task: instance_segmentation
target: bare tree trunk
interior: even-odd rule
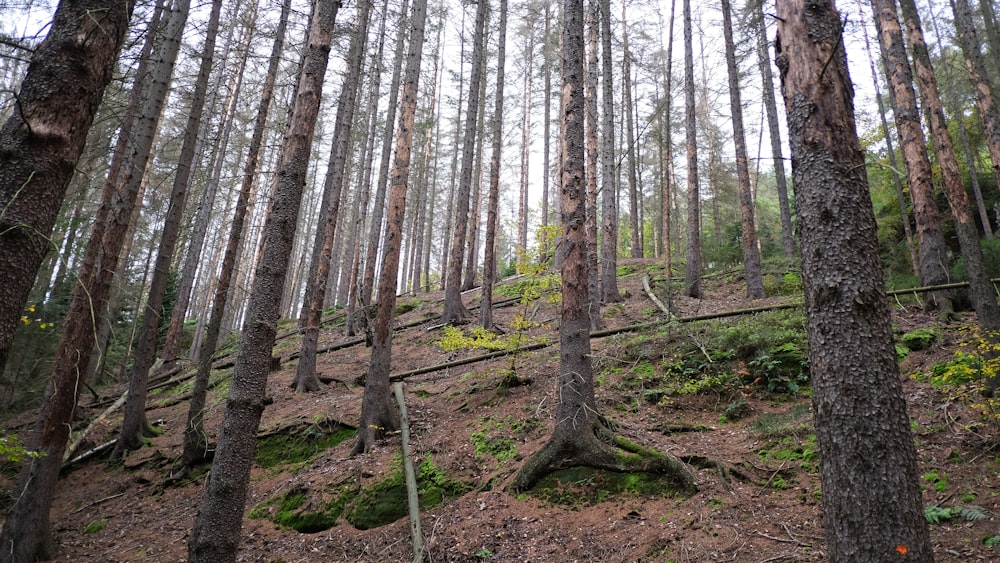
[[[669,289],[672,275],[672,252],[671,248],[672,234],[671,203],[674,198],[672,193],[675,181],[673,156],[672,123],[672,78],[674,27],[676,0],[671,0],[671,7],[668,31],[668,43],[666,51],[666,64],[664,82],[664,104],[661,116],[663,135],[662,159],[665,176],[662,186],[661,205],[663,240],[663,255],[665,267],[665,283]]]
[[[182,461],[185,468],[189,469],[206,458],[209,444],[203,425],[206,396],[211,370],[212,358],[217,346],[236,261],[244,233],[249,200],[254,187],[260,154],[275,86],[277,72],[284,46],[284,42],[292,0],[284,0],[276,29],[270,57],[246,160],[240,189],[234,212],[221,269],[216,286],[206,333],[197,358],[198,366],[184,430]]]
[[[618,204],[617,176],[614,149],[614,104],[610,12],[610,0],[598,0],[601,14],[602,70],[602,94],[603,112],[601,170],[602,177],[601,194],[602,201],[601,292],[602,303],[616,303],[623,300],[618,288],[617,279]]]
[[[788,0],[777,3],[778,35],[775,48],[782,81],[792,154],[796,202],[801,236],[815,425],[820,451],[823,517],[829,561],[890,561],[905,557],[907,561],[933,562],[932,548],[922,506],[916,455],[892,339],[890,313],[886,298],[875,224],[862,151],[857,138],[852,101],[853,90],[846,63],[840,18],[831,1]]]
[[[451,250],[448,262],[445,292],[444,310],[441,319],[446,322],[453,322],[466,316],[467,312],[461,299],[461,283],[465,241],[467,235],[470,192],[471,188],[474,163],[474,151],[476,139],[481,75],[483,54],[485,50],[485,24],[488,7],[488,3],[484,0],[478,3],[473,45],[472,70],[468,89],[469,95],[464,132],[462,162],[458,188],[454,227],[451,240]]]
[[[259,258],[229,396],[211,472],[207,481],[201,507],[189,540],[189,561],[218,563],[235,561],[240,538],[248,484],[256,443],[256,435],[264,406],[264,394],[271,361],[280,304],[279,294],[283,288],[289,262],[326,70],[336,15],[340,7],[340,0],[316,0],[310,20],[307,42],[295,97],[275,180],[272,200],[264,229],[264,245]]]
[[[486,79],[480,81],[479,105],[477,123],[475,167],[474,168],[467,240],[466,259],[461,290],[466,291],[475,287],[476,270],[478,265],[478,247],[481,218],[481,197],[483,189],[483,182],[485,135]],[[486,48],[484,44],[483,63],[483,68],[481,72],[485,71]],[[488,12],[487,17],[487,24],[490,16]]]
[[[589,300],[588,311],[591,320],[590,331],[601,330],[601,314],[600,310],[601,298],[598,251],[598,227],[597,210],[598,188],[598,57],[599,20],[600,16],[598,2],[592,0],[586,17],[587,37],[585,76],[585,113],[584,118],[586,161],[586,212],[588,283]]]
[[[551,10],[551,0],[544,0],[542,55],[543,97],[543,146],[541,220],[541,225],[543,232],[549,224],[549,215],[551,163],[550,158],[551,128],[551,98],[552,52],[550,23],[552,19]],[[547,235],[543,235],[540,239],[539,253],[545,255],[550,251],[545,246],[547,242]]]
[[[118,461],[130,450],[139,448],[142,444],[141,438],[147,427],[145,412],[149,370],[154,361],[158,344],[158,335],[173,254],[180,232],[195,150],[201,127],[201,121],[218,31],[222,0],[213,0],[201,61],[181,149],[159,245],[148,297],[144,310],[143,322],[129,378],[128,396],[125,404],[122,428],[111,458]],[[171,17],[184,18],[177,24],[182,28],[187,18],[189,0],[179,0],[177,12]]]
[[[496,249],[496,233],[498,226],[500,163],[503,140],[502,136],[505,66],[506,33],[508,13],[507,0],[500,0],[497,58],[497,72],[494,115],[492,119],[493,143],[490,171],[483,273],[483,282],[480,306],[480,322],[484,328],[489,329],[493,327],[492,310],[492,295],[497,266]]]
[[[355,453],[367,452],[387,433],[399,428],[399,416],[392,404],[389,377],[391,358],[391,324],[395,307],[402,227],[405,211],[413,133],[426,17],[426,0],[415,0],[409,22],[410,36],[409,47],[406,57],[406,67],[392,178],[384,256],[380,275],[378,302],[371,359],[366,377],[357,442],[354,449]]]
[[[946,282],[948,278],[946,249],[942,233],[940,215],[934,196],[934,188],[931,182],[931,166],[926,150],[926,144],[918,113],[910,68],[904,48],[901,28],[896,17],[892,0],[872,0],[877,32],[887,68],[887,74],[894,97],[893,110],[907,174],[917,227],[919,264],[921,281],[925,285],[938,285]],[[942,292],[931,294],[931,302],[939,308],[942,316],[948,317],[952,312],[951,298]]]
[[[537,13],[529,8],[525,17],[526,32],[528,36],[524,54],[522,59],[525,65],[524,76],[524,92],[521,143],[520,179],[518,215],[518,261],[527,260],[529,210],[529,202],[528,187],[531,144],[531,119],[534,75],[532,62],[534,57],[535,27]]]
[[[17,109],[0,129],[0,246],[0,372],[3,368],[16,326],[37,271],[49,245],[48,238],[105,89],[108,84],[134,8],[134,1],[92,1],[59,3],[45,41],[35,51],[18,94]],[[89,352],[76,356],[57,353],[47,391],[28,447],[44,455],[25,459],[18,480],[19,495],[8,513],[0,537],[0,562],[10,563],[50,558],[54,553],[48,518],[63,453],[67,442],[77,398],[82,389]],[[61,340],[59,351],[77,344],[73,341]],[[74,86],[52,90],[53,84]],[[86,340],[85,332],[72,335]],[[82,317],[84,310],[69,311]],[[76,361],[85,365],[77,372]]]
[[[358,13],[347,57],[348,66],[337,107],[337,113],[333,137],[333,146],[322,197],[328,201],[329,208],[323,220],[323,228],[317,232],[316,242],[321,248],[319,259],[309,271],[309,275],[312,280],[312,293],[306,295],[305,322],[298,365],[292,386],[297,393],[317,391],[321,385],[316,372],[316,353],[320,324],[329,282],[333,252],[334,237],[338,221],[351,133],[353,127],[358,87],[362,81],[360,77],[372,4],[370,0],[361,0],[358,5]]]
[[[761,272],[761,259],[756,232],[754,202],[750,179],[743,120],[738,68],[736,59],[735,44],[733,40],[731,6],[729,0],[722,0],[723,28],[729,81],[729,85],[739,191],[744,262],[744,275],[747,285],[747,294],[750,299],[764,299],[765,294]]]
[[[701,273],[702,267],[701,242],[700,199],[698,181],[697,137],[695,118],[695,105],[692,32],[690,0],[683,0],[683,21],[685,56],[686,147],[687,157],[687,199],[688,203],[687,232],[688,243],[686,253],[685,286],[685,296],[701,298]]]
[[[639,215],[639,204],[636,156],[636,139],[634,131],[632,88],[631,56],[628,39],[628,26],[626,18],[626,3],[622,2],[622,34],[623,48],[622,71],[622,81],[624,101],[625,125],[625,142],[631,237],[631,258],[640,258],[644,255],[641,243]]]
[[[997,296],[986,270],[978,232],[973,219],[953,143],[949,133],[934,71],[923,35],[922,27],[914,0],[900,0],[901,11],[907,28],[907,37],[925,112],[930,122],[932,137],[943,180],[945,192],[949,202],[962,255],[965,260],[967,277],[970,285],[970,295],[980,324],[989,331],[1000,331],[1000,307],[997,303]]]

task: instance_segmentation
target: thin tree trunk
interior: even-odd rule
[[[533,90],[533,65],[535,34],[534,24],[537,14],[529,9],[526,15],[527,43],[522,59],[525,65],[524,76],[524,92],[521,141],[520,181],[518,215],[518,248],[517,261],[527,261],[529,209],[529,196],[528,192],[531,145],[531,118]]]
[[[476,271],[478,264],[478,248],[481,217],[481,199],[483,188],[483,182],[485,135],[486,79],[480,81],[479,107],[477,121],[477,142],[470,208],[465,267],[461,290],[466,291],[475,287],[476,277]],[[485,71],[486,48],[484,44],[483,60],[481,73]],[[489,19],[490,14],[487,14],[487,24]]]
[[[379,282],[378,305],[375,322],[372,354],[367,373],[355,453],[367,452],[387,433],[399,428],[399,414],[392,406],[389,376],[391,360],[391,325],[395,307],[400,247],[408,184],[413,131],[415,117],[426,16],[426,0],[415,0],[408,26],[410,30],[409,48],[406,57],[406,68],[392,177],[384,255]]]
[[[588,282],[589,301],[588,312],[591,320],[590,329],[594,331],[601,329],[601,314],[600,310],[601,298],[598,251],[598,227],[597,210],[598,188],[598,75],[599,6],[596,0],[592,0],[587,15],[587,60],[585,68],[585,113],[584,117],[586,161],[586,211]]]
[[[695,118],[695,105],[692,30],[690,0],[683,0],[683,21],[685,56],[686,149],[687,155],[687,198],[688,204],[687,215],[687,240],[685,279],[685,296],[701,298],[701,242],[700,199],[698,179],[697,136]]]
[[[488,330],[493,327],[492,308],[492,297],[497,265],[496,250],[496,232],[498,228],[499,186],[501,152],[503,141],[503,117],[506,35],[508,8],[507,0],[500,0],[497,57],[497,72],[495,102],[492,127],[493,141],[490,170],[483,272],[483,281],[480,308],[480,324]]]
[[[630,220],[631,242],[631,258],[641,258],[643,254],[640,232],[639,211],[639,204],[636,156],[636,139],[634,131],[632,88],[631,56],[628,39],[628,26],[626,18],[626,2],[622,2],[622,37],[623,45],[622,78],[625,120],[625,142]]]
[[[316,0],[310,20],[306,49],[300,71],[298,84],[274,183],[273,196],[264,229],[264,245],[259,258],[229,396],[211,472],[207,481],[200,510],[189,540],[189,561],[219,563],[235,561],[240,538],[248,484],[256,443],[256,435],[264,406],[264,398],[280,305],[280,295],[286,277],[322,92],[336,15],[340,7],[340,0]]]
[[[613,84],[610,12],[610,0],[598,0],[601,14],[602,70],[602,98],[603,108],[601,180],[602,216],[601,236],[602,240],[601,253],[601,301],[606,304],[621,302],[623,299],[618,289],[617,278],[618,204],[618,193],[616,181],[616,162],[614,150],[614,101]]]
[[[671,7],[666,55],[665,81],[664,86],[664,106],[662,113],[664,145],[662,151],[662,158],[664,162],[665,178],[662,187],[661,205],[663,240],[663,253],[665,268],[665,282],[669,289],[672,275],[672,256],[671,243],[673,239],[671,226],[673,222],[671,218],[672,214],[671,203],[674,198],[672,193],[675,182],[673,155],[672,124],[672,70],[675,14],[676,0],[671,0]]]
[[[549,223],[550,177],[552,173],[550,157],[551,129],[551,99],[552,51],[550,23],[552,19],[551,12],[551,0],[543,0],[544,6],[543,22],[542,63],[543,87],[543,144],[541,222],[543,234]],[[540,254],[544,256],[550,251],[546,247],[548,235],[544,233],[540,239]]]
[[[722,0],[723,28],[729,81],[729,85],[737,170],[741,216],[743,254],[744,258],[744,275],[747,286],[747,294],[750,299],[764,299],[765,294],[761,272],[761,259],[756,232],[754,202],[750,177],[743,121],[740,85],[732,27],[731,5],[729,0]]]
[[[775,49],[782,80],[792,154],[796,202],[801,237],[815,428],[820,449],[823,520],[829,561],[933,561],[932,547],[922,506],[916,454],[892,340],[891,317],[886,298],[875,223],[865,169],[864,155],[858,142],[852,101],[853,89],[847,68],[840,18],[831,1],[786,0],[777,3],[778,33]]]

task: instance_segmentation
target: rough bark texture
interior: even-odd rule
[[[642,258],[643,252],[640,230],[639,211],[640,200],[637,173],[636,138],[634,132],[634,112],[632,90],[631,54],[629,48],[626,3],[622,2],[622,39],[623,43],[622,80],[624,102],[626,146],[627,183],[629,207],[629,218],[632,258]]]
[[[672,220],[671,205],[674,198],[673,193],[675,182],[673,155],[673,143],[671,130],[672,100],[672,79],[674,26],[676,10],[676,0],[671,0],[670,14],[668,28],[668,39],[664,72],[664,95],[663,108],[661,116],[662,124],[662,138],[661,157],[664,176],[662,184],[661,205],[661,215],[663,242],[663,260],[665,268],[665,280],[668,287],[672,273]]]
[[[172,259],[180,233],[195,150],[201,126],[201,121],[215,47],[221,9],[221,0],[214,0],[208,24],[202,58],[196,83],[163,227],[148,296],[144,309],[143,320],[129,377],[128,397],[125,405],[123,422],[120,434],[111,458],[115,460],[122,458],[127,451],[139,448],[142,444],[142,435],[147,425],[145,413],[149,371],[155,359],[158,346],[158,335]],[[173,17],[187,19],[189,0],[181,0]]]
[[[518,248],[517,260],[522,261],[527,259],[528,238],[529,196],[528,192],[531,145],[530,140],[533,77],[534,73],[529,65],[524,72],[524,84],[523,89],[524,95],[522,113],[521,140],[520,179],[518,214]],[[522,60],[527,61],[533,60],[535,38],[533,17],[537,17],[533,11],[526,16],[527,42]]]
[[[751,186],[743,120],[738,70],[732,28],[731,6],[729,0],[722,0],[723,28],[729,81],[729,85],[739,191],[744,262],[744,274],[747,285],[747,294],[750,299],[764,299],[765,295],[761,271],[761,258],[756,231],[753,191]]]
[[[45,41],[36,49],[20,90],[16,110],[0,130],[0,233],[0,368],[2,372],[13,335],[39,266],[49,247],[48,238],[114,66],[134,8],[134,1],[90,1],[60,3]],[[54,371],[28,448],[45,453],[42,458],[29,458],[23,465],[16,490],[20,492],[6,518],[0,537],[0,560],[4,563],[47,559],[54,555],[49,526],[49,511],[78,396],[82,388],[86,367],[81,370]],[[60,358],[68,368],[74,360],[65,356]]]
[[[331,157],[328,166],[323,195],[329,206],[321,227],[316,234],[316,245],[321,248],[317,261],[309,271],[312,282],[312,294],[307,294],[303,315],[305,319],[299,360],[292,386],[296,392],[313,392],[322,388],[316,370],[316,351],[325,298],[330,284],[334,236],[338,226],[341,201],[346,176],[345,171],[358,91],[372,4],[370,0],[359,0],[358,13],[347,56],[348,69],[344,77],[335,120]]]
[[[399,414],[393,406],[389,379],[392,341],[391,326],[395,308],[399,259],[409,177],[412,145],[426,17],[426,0],[415,0],[409,22],[410,38],[405,71],[393,169],[383,259],[379,284],[378,304],[375,322],[372,355],[367,373],[355,453],[366,452],[387,433],[400,428]]]
[[[503,140],[502,136],[505,57],[508,10],[507,0],[500,0],[497,58],[497,75],[495,105],[493,117],[493,146],[491,156],[484,259],[482,295],[480,305],[480,323],[486,329],[492,328],[492,296],[497,267],[496,250],[496,232],[498,228],[499,185],[500,177],[500,163]]]
[[[953,143],[949,133],[934,71],[923,35],[922,27],[914,0],[900,0],[901,11],[907,28],[907,36],[925,112],[930,123],[932,138],[943,180],[945,192],[949,202],[962,255],[965,261],[971,299],[981,325],[988,330],[1000,330],[1000,307],[997,303],[997,296],[986,270],[978,232],[971,212],[970,203],[964,185]]]
[[[701,298],[701,236],[700,199],[698,179],[697,135],[695,117],[695,103],[692,30],[690,0],[683,0],[683,27],[685,50],[685,58],[684,85],[685,95],[687,174],[687,240],[684,294],[690,297]]]
[[[928,562],[934,560],[921,502],[915,451],[892,340],[890,312],[887,303],[863,152],[857,138],[852,99],[853,93],[842,42],[841,19],[831,2],[791,0],[777,2],[778,28],[776,51],[788,121],[797,212],[801,238],[815,427],[821,454],[822,505],[829,561],[885,562],[899,560]]]
[[[618,201],[618,195],[616,181],[616,169],[614,149],[614,102],[612,60],[612,38],[610,20],[610,0],[597,0],[599,4],[602,52],[602,106],[601,187],[602,209],[601,238],[601,299],[603,303],[617,303],[623,300],[617,284]]]
[[[444,308],[441,319],[446,322],[453,322],[466,316],[467,312],[461,299],[461,288],[464,251],[468,227],[469,201],[471,193],[480,91],[481,71],[485,48],[485,22],[488,9],[487,2],[484,0],[478,3],[473,44],[472,67],[468,90],[469,94],[462,150],[462,161],[455,210],[455,223],[450,242],[451,249],[447,267]]]
[[[601,329],[601,314],[600,310],[601,298],[599,273],[597,201],[598,197],[598,93],[598,64],[599,10],[597,2],[591,2],[587,17],[587,57],[585,93],[586,185],[586,217],[589,311],[591,322],[590,329],[593,331]]]
[[[340,6],[340,0],[316,0],[310,20],[307,42],[293,106],[279,160],[271,204],[264,228],[263,248],[259,258],[228,400],[216,451],[201,505],[189,542],[189,562],[234,562],[240,538],[249,478],[256,446],[256,435],[264,406],[264,393],[270,367],[282,292],[288,268],[321,97],[322,85],[326,71],[335,18]]]
[[[216,286],[205,336],[202,341],[197,360],[197,372],[188,411],[184,434],[182,461],[185,468],[190,468],[205,459],[209,445],[203,426],[204,409],[211,370],[212,358],[217,346],[237,256],[243,236],[248,203],[254,184],[269,111],[271,104],[291,6],[291,0],[284,0],[276,29],[266,76],[245,163],[242,182],[235,206],[227,244]]]
[[[0,373],[4,368],[8,351],[41,262],[51,246],[49,238],[76,165],[82,153],[90,127],[107,86],[135,1],[91,0],[62,5],[56,12],[49,35],[35,51],[17,97],[16,109],[0,130]]]
[[[895,13],[893,0],[871,0],[880,44],[886,65],[886,72],[893,95],[893,111],[907,173],[917,229],[918,255],[921,281],[923,285],[938,285],[948,282],[948,258],[942,230],[939,210],[935,201],[931,167],[916,102],[911,71],[904,47],[901,28]],[[930,302],[939,308],[942,316],[946,317],[952,313],[951,299],[945,294],[939,292],[930,295]]]

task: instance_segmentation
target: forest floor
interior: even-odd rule
[[[425,561],[564,562],[574,561],[783,562],[825,560],[818,465],[807,384],[794,393],[768,391],[751,373],[762,366],[714,348],[718,336],[768,332],[767,323],[801,322],[802,309],[661,326],[592,340],[598,406],[629,440],[693,462],[698,489],[693,495],[673,493],[639,478],[621,484],[604,474],[573,474],[539,492],[511,494],[510,483],[525,459],[544,444],[554,424],[558,345],[517,355],[512,364],[517,376],[531,382],[504,390],[499,384],[512,368],[510,356],[407,377],[405,385],[414,460],[421,464],[423,499],[422,526],[427,546]],[[295,372],[296,335],[278,341],[273,355],[284,360],[268,381],[267,394],[274,400],[264,411],[239,555],[241,561],[399,562],[413,558],[405,504],[398,495],[400,438],[394,436],[367,455],[351,456],[350,428],[358,421],[369,349],[362,344],[319,355],[318,370],[329,383],[317,393],[295,395],[289,387]],[[924,500],[938,522],[930,526],[937,561],[1000,561],[1000,548],[983,544],[1000,533],[1000,426],[984,419],[971,392],[912,376],[951,359],[969,334],[969,315],[945,326],[916,307],[894,303],[896,336],[921,328],[933,328],[937,338],[929,349],[910,353],[900,364],[918,452]],[[127,458],[125,469],[110,469],[98,458],[68,468],[60,481],[51,516],[61,561],[184,561],[187,537],[203,494],[204,471],[181,483],[168,482],[172,464],[179,456],[189,382],[151,393],[147,418],[164,432]],[[402,298],[397,326],[414,323],[393,338],[393,373],[484,353],[468,346],[445,352],[439,341],[463,342],[437,326],[441,293]],[[558,343],[559,304],[539,277],[505,282],[521,291],[529,284],[540,289],[540,298],[496,308],[496,323],[511,335],[515,314],[531,321],[524,338]],[[666,319],[642,288],[642,274],[657,271],[652,261],[625,261],[619,269],[624,302],[602,308],[606,329]],[[776,296],[750,303],[738,272],[705,280],[705,299],[671,299],[681,317],[789,302],[796,296]],[[231,368],[217,372],[205,426],[213,433],[222,419]],[[122,417],[117,411],[98,427],[83,449],[113,438]],[[80,427],[106,409],[86,396],[79,413]],[[365,529],[380,501],[393,522]],[[321,335],[321,346],[342,341],[342,326],[332,325]],[[3,422],[5,428],[24,433],[33,412]],[[123,385],[101,388],[102,396],[114,400],[125,390]],[[478,290],[464,294],[466,306],[478,305]],[[9,492],[13,473],[8,466],[1,486]],[[661,267],[657,293],[666,301]]]

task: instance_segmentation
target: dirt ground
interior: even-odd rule
[[[616,562],[789,562],[826,560],[815,455],[810,456],[809,399],[803,391],[790,398],[751,388],[671,397],[654,401],[641,400],[621,383],[631,370],[628,334],[593,340],[601,412],[620,424],[619,432],[634,442],[688,459],[712,461],[694,469],[698,490],[693,496],[625,493],[603,495],[596,503],[582,497],[561,503],[507,491],[524,459],[543,445],[552,427],[556,403],[557,346],[517,356],[516,373],[532,382],[500,394],[497,384],[511,365],[507,357],[410,377],[405,384],[414,460],[430,459],[450,477],[468,484],[469,491],[420,514],[427,547],[425,561],[565,562],[576,561]],[[163,408],[165,394],[150,396],[148,417],[165,432],[131,455],[124,470],[110,470],[98,459],[68,469],[59,486],[51,516],[61,561],[185,561],[187,537],[202,496],[204,473],[179,485],[166,485],[171,462],[179,456],[187,402]],[[908,376],[950,357],[960,343],[959,322],[938,331],[942,336],[930,350],[912,353],[901,365],[921,465],[925,504],[942,507],[976,505],[988,518],[972,521],[960,517],[930,526],[937,561],[999,561],[1000,548],[984,547],[983,539],[1000,533],[1000,453],[994,427],[979,425],[979,415],[936,387]],[[239,561],[397,562],[413,559],[407,519],[361,531],[340,518],[335,526],[313,534],[280,528],[266,518],[245,518]],[[296,362],[288,359],[270,376],[262,435],[333,420],[354,426],[359,417],[362,388],[357,384],[371,351],[361,345],[319,355],[319,371],[330,383],[317,393],[296,395],[289,388]],[[247,511],[292,490],[306,491],[309,503],[338,486],[367,486],[392,471],[401,443],[397,436],[367,455],[351,457],[351,439],[300,463],[253,469]],[[393,348],[394,373],[482,353],[468,350],[446,352],[434,342],[443,336],[433,317],[440,309],[440,294],[419,294],[397,325],[428,317],[428,322],[396,333]],[[639,276],[646,263],[629,262],[638,272],[621,278],[625,303],[604,308],[605,326],[611,328],[652,321],[665,317],[644,292]],[[706,281],[707,297],[701,300],[675,298],[672,305],[684,316],[779,303],[789,298],[775,297],[751,304],[743,299],[740,283],[722,278]],[[514,314],[527,314],[542,325],[530,332],[557,342],[558,306],[541,299],[528,310],[519,305],[496,309],[498,325],[509,328]],[[783,417],[798,426],[780,437],[798,456],[778,457],[760,452],[776,450],[776,439],[761,435],[761,419]],[[909,307],[896,309],[897,332],[938,324],[934,317]],[[513,447],[504,459],[476,450],[475,434],[491,441],[507,438]],[[216,429],[223,415],[225,385],[210,395],[207,428]],[[98,444],[112,438],[122,415],[118,413],[103,423],[87,443]],[[724,418],[726,407],[741,398],[747,402],[747,416],[732,422]],[[288,358],[298,346],[294,337],[276,345],[276,354]],[[341,328],[332,328],[322,336],[320,346],[342,341]],[[93,418],[104,409],[82,406],[81,419]],[[28,413],[3,425],[15,429],[32,417]],[[125,386],[102,389],[102,395],[115,398]],[[466,305],[478,303],[479,293],[466,293]],[[688,338],[681,329],[666,338]]]

